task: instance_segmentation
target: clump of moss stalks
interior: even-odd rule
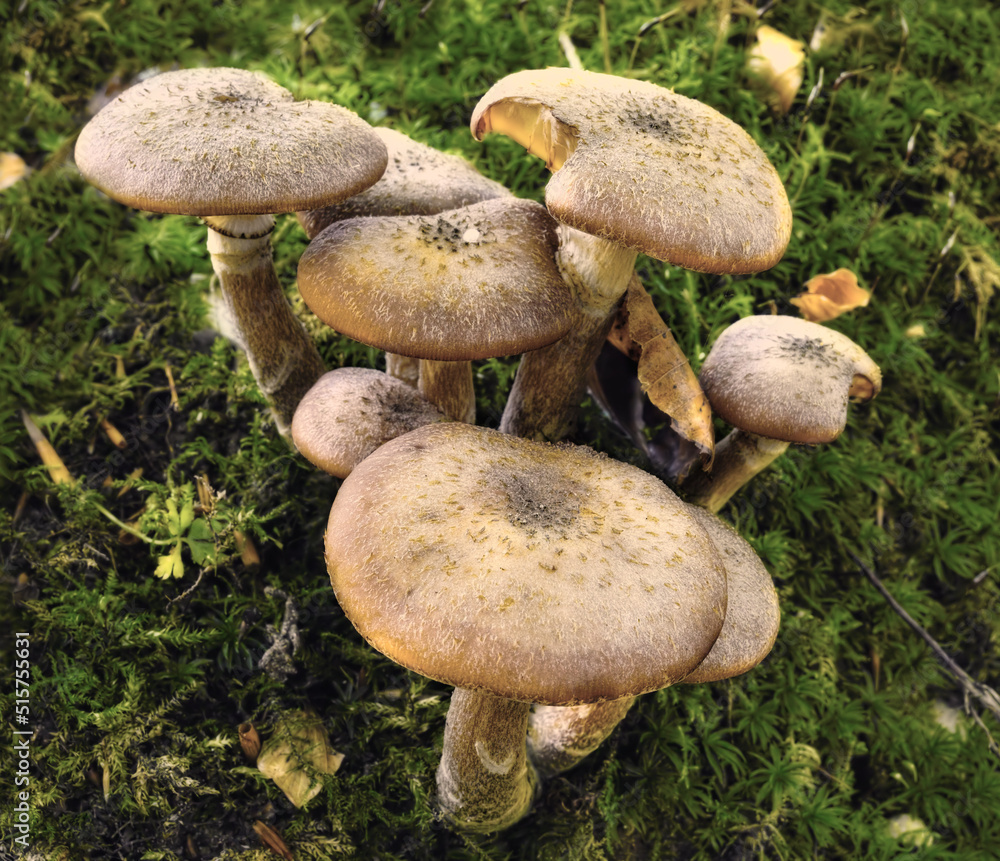
[[[42,859],[262,859],[279,857],[260,835],[277,834],[293,858],[435,859],[882,858],[988,859],[1000,844],[1000,726],[867,580],[866,567],[977,685],[1000,687],[1000,468],[1000,331],[994,294],[1000,284],[1000,96],[1000,31],[991,7],[973,1],[849,2],[750,4],[514,0],[265,4],[261,2],[107,3],[37,0],[1,12],[0,151],[19,155],[27,170],[0,193],[0,553],[3,569],[0,854]],[[853,413],[842,439],[823,448],[794,447],[722,510],[753,545],[778,584],[784,619],[773,654],[749,675],[713,685],[680,686],[641,698],[611,738],[578,768],[547,782],[529,817],[498,836],[466,837],[437,819],[432,797],[449,690],[394,666],[364,644],[335,604],[322,559],[322,531],[338,483],[312,468],[279,437],[242,358],[209,324],[210,270],[203,227],[193,218],[142,213],[111,202],[82,180],[71,161],[75,137],[98,102],[153,68],[223,65],[263,71],[300,98],[331,100],[429,145],[459,153],[519,195],[539,199],[546,177],[542,164],[499,135],[477,144],[467,130],[472,106],[497,79],[518,69],[565,65],[571,43],[585,68],[647,79],[708,103],[748,130],[777,168],[795,208],[788,252],[774,269],[749,278],[710,277],[639,259],[640,275],[696,370],[718,333],[740,317],[770,309],[796,314],[789,300],[811,276],[846,266],[873,292],[870,304],[830,323],[863,346],[884,371],[881,397]],[[238,726],[251,722],[265,740],[289,712],[313,710],[344,762],[301,810],[243,757]],[[745,68],[763,24],[805,43],[804,79],[786,114],[767,107]],[[331,333],[300,306],[293,279],[306,240],[293,217],[280,217],[274,238],[276,270],[328,366],[379,366],[380,355]],[[496,425],[512,379],[512,360],[476,363],[479,423]],[[615,457],[647,465],[625,434],[590,404],[575,438]],[[24,428],[22,409],[57,450],[74,482],[55,483]],[[14,632],[28,640],[28,685],[16,685]],[[17,830],[24,798],[30,828]]]

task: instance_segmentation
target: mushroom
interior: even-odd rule
[[[338,478],[346,478],[357,464],[383,444],[423,425],[450,420],[441,411],[403,381],[377,370],[365,368],[345,367],[328,372],[306,393],[295,412],[291,427],[292,438],[299,452],[320,469]]]
[[[520,818],[530,806],[535,778],[526,758],[526,733],[530,704],[569,705],[617,700],[668,686],[687,676],[709,652],[723,626],[727,594],[723,563],[697,517],[659,479],[583,447],[542,444],[459,422],[425,426],[384,445],[359,464],[343,484],[332,506],[326,537],[326,559],[333,589],[348,618],[372,646],[408,669],[456,687],[449,710],[437,778],[440,806],[457,827],[479,831],[501,830]]]
[[[308,306],[328,325],[350,337],[383,350],[428,360],[421,365],[420,389],[423,396],[459,421],[474,422],[474,400],[470,415],[471,360],[510,355],[548,345],[566,333],[571,323],[571,298],[553,259],[557,243],[555,224],[543,207],[535,202],[505,196],[430,216],[353,218],[330,225],[315,238],[301,258],[298,275],[299,289]]]
[[[791,233],[791,210],[779,177],[759,147],[744,130],[708,106],[651,83],[573,69],[519,71],[497,82],[479,102],[471,118],[471,131],[478,140],[493,130],[507,135],[544,160],[553,173],[545,192],[546,207],[561,224],[559,264],[578,301],[577,321],[570,335],[548,348],[523,356],[500,428],[524,437],[558,439],[566,433],[582,395],[586,374],[606,338],[639,252],[686,268],[713,273],[748,273],[770,268],[781,258]]]
[[[777,636],[780,618],[778,598],[772,579],[752,547],[729,525],[715,515],[695,506],[688,506],[687,510],[708,534],[724,565],[727,578],[727,607],[725,620],[718,638],[703,661],[680,681],[686,684],[713,682],[745,673],[761,662],[771,650]],[[551,776],[573,767],[601,744],[625,716],[636,697],[627,697],[609,702],[571,707],[537,706],[529,718],[528,757],[541,777]]]
[[[310,241],[331,224],[350,218],[364,216],[431,215],[490,199],[511,196],[510,191],[500,183],[485,177],[463,158],[443,152],[414,140],[394,129],[379,127],[372,129],[386,147],[388,160],[385,172],[373,186],[346,200],[314,210],[297,212],[297,216]]]
[[[362,191],[377,180],[386,167],[386,149],[368,125],[344,107],[315,101],[295,101],[291,93],[262,75],[238,69],[202,68],[163,73],[132,87],[103,108],[83,129],[76,144],[76,163],[86,179],[115,200],[141,210],[200,216],[208,228],[208,248],[224,297],[258,385],[272,407],[279,430],[286,434],[298,401],[325,370],[318,353],[289,306],[273,266],[270,238],[276,214],[333,203]]]
[[[382,127],[373,129],[385,145],[388,153],[388,165],[382,177],[370,188],[340,203],[314,210],[296,213],[310,241],[331,224],[353,217],[375,216],[431,215],[494,198],[511,196],[510,192],[501,184],[483,176],[463,158],[441,152],[392,129]],[[390,352],[386,356],[386,372],[415,385],[419,382],[420,360]],[[475,402],[470,365],[467,369],[466,406],[460,411],[463,417],[475,416]]]
[[[790,443],[817,444],[832,442],[845,428],[849,400],[869,401],[881,390],[881,371],[867,353],[847,336],[816,323],[789,316],[767,315],[746,317],[728,327],[716,341],[702,367],[699,380],[715,412],[736,428],[718,444],[712,471],[691,473],[682,486],[690,501],[717,512],[735,492],[786,450]]]

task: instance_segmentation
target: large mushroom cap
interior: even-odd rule
[[[332,508],[326,538],[327,563],[336,597],[359,632],[376,648],[405,667],[453,686],[487,690],[505,698],[563,706],[635,695],[668,686],[687,675],[709,651],[722,626],[726,603],[725,573],[713,544],[688,508],[656,478],[582,447],[546,445],[455,422],[423,427],[385,445],[362,462],[343,483]]]
[[[344,107],[316,101],[295,101],[291,93],[260,74],[231,68],[200,68],[163,73],[130,88],[100,111],[83,129],[76,144],[76,162],[87,180],[116,200],[141,210],[205,216],[271,214],[323,206],[356,194],[373,184],[386,168],[386,148],[366,123]]]
[[[344,478],[365,458],[383,444],[419,427],[449,420],[438,408],[422,397],[416,389],[402,381],[374,369],[345,367],[325,373],[306,394],[296,409],[291,427],[292,437],[301,454],[319,468],[338,478]]]
[[[771,650],[779,631],[780,611],[777,593],[770,575],[753,549],[732,527],[715,515],[697,506],[691,506],[691,512],[704,528],[718,550],[726,570],[728,595],[726,617],[719,637],[702,663],[684,679],[683,683],[701,683],[721,680],[745,673],[761,662]]]
[[[790,316],[768,315],[743,318],[726,329],[717,339],[703,365],[699,379],[715,413],[734,426],[767,438],[798,443],[819,444],[833,441],[845,429],[849,398],[869,400],[881,390],[881,371],[865,351],[847,336],[818,324]]]
[[[311,242],[299,262],[298,289],[309,308],[328,325],[349,337],[384,350],[421,359],[463,361],[510,355],[544,347],[566,334],[571,324],[571,297],[554,259],[558,241],[554,222],[541,204],[513,198],[498,198],[431,216],[356,218],[332,224]]]
[[[388,163],[384,174],[372,187],[342,202],[296,214],[310,240],[332,223],[354,217],[369,216],[428,215],[511,194],[503,185],[482,175],[463,158],[445,153],[413,140],[404,134],[392,129],[380,127],[373,130],[385,144],[388,154]]]
[[[647,82],[573,69],[552,68],[514,73],[495,84],[478,103],[471,120],[472,133],[479,139],[492,130],[508,135],[544,160],[555,173],[546,187],[546,205],[557,219],[575,228],[686,268],[713,273],[748,273],[770,268],[780,259],[790,238],[792,214],[783,185],[763,151],[743,129],[705,104]]]

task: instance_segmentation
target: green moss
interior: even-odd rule
[[[557,34],[570,35],[586,68],[602,70],[604,50],[596,4],[454,0],[334,4],[230,2],[96,4],[30,2],[0,27],[0,148],[20,153],[32,172],[0,195],[0,555],[7,598],[0,603],[0,630],[31,632],[31,845],[48,858],[173,858],[265,858],[252,823],[266,819],[301,858],[465,859],[892,858],[907,850],[886,828],[897,813],[919,817],[935,836],[920,858],[989,858],[999,840],[1000,783],[984,729],[967,718],[956,735],[935,724],[933,702],[961,705],[960,691],[931,654],[861,576],[848,551],[873,566],[906,609],[980,682],[998,688],[1000,377],[997,372],[1000,151],[997,129],[1000,32],[990,8],[973,2],[776,4],[762,21],[808,43],[822,18],[826,40],[807,54],[804,83],[788,116],[774,116],[754,96],[744,66],[757,22],[739,10],[721,31],[718,4],[607,3],[611,66],[706,101],[748,129],[770,156],[794,200],[795,226],[786,257],[773,270],[746,278],[714,278],[640,259],[640,275],[696,369],[721,329],[749,313],[795,313],[789,301],[808,277],[846,265],[873,294],[871,304],[831,323],[866,348],[884,370],[884,391],[853,411],[845,435],[826,448],[794,448],[734,499],[723,512],[755,546],[778,584],[784,620],[774,651],[760,668],[728,683],[674,688],[642,698],[608,742],[578,768],[546,784],[531,815],[503,834],[477,839],[451,833],[434,815],[434,791],[448,690],[402,671],[366,646],[335,604],[323,564],[322,535],[338,482],[316,473],[278,437],[238,350],[210,332],[211,270],[197,220],[127,211],[90,188],[72,166],[72,145],[95,93],[154,66],[231,65],[265,71],[302,98],[329,99],[465,157],[524,197],[543,200],[544,167],[503,138],[474,142],[466,125],[478,97],[500,76],[523,68],[566,64]],[[345,763],[303,811],[242,759],[236,727],[252,720],[265,737],[282,712],[314,707]],[[480,423],[496,425],[514,370],[510,359],[476,364]],[[379,366],[379,354],[326,330],[297,304],[328,365]],[[23,428],[20,409],[32,413],[78,482],[54,489]],[[275,263],[290,297],[305,238],[293,218],[283,217],[275,234]],[[592,404],[577,437],[624,460],[644,462]],[[258,667],[283,626],[293,674],[278,682]],[[246,567],[237,553],[237,531],[257,543],[261,567]],[[9,786],[0,794],[0,826],[7,835],[16,800]],[[5,716],[16,699],[9,669],[0,690]],[[119,450],[98,427],[106,417],[125,435]],[[10,763],[13,724],[7,724],[0,753]]]

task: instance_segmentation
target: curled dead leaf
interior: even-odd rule
[[[321,775],[336,773],[344,757],[332,749],[329,739],[320,719],[314,714],[304,711],[288,713],[276,726],[273,736],[264,743],[257,761],[258,769],[277,784],[296,807],[301,807],[318,794],[322,786]]]
[[[50,478],[54,483],[73,485],[75,481],[63,461],[47,438],[26,411],[22,410],[21,414],[22,420],[40,458],[49,471]]]
[[[827,322],[854,308],[866,306],[870,302],[871,293],[860,286],[854,273],[846,268],[841,268],[831,273],[818,275],[805,282],[806,291],[789,301],[798,307],[806,320],[819,323]]]
[[[673,429],[683,438],[694,443],[702,454],[710,459],[715,448],[710,405],[686,357],[637,276],[633,272],[621,311],[609,337],[611,343],[638,363],[638,378],[643,391],[654,405],[670,417]]]
[[[747,68],[749,73],[761,86],[768,102],[775,111],[784,114],[788,112],[803,81],[804,43],[783,34],[774,28],[765,25],[757,28],[757,43],[748,57]]]

